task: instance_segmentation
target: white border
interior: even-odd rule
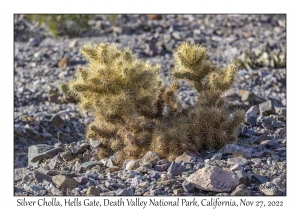
[[[1,156],[1,187],[0,194],[1,196],[0,207],[15,207],[17,198],[13,196],[13,143],[13,53],[13,14],[18,13],[106,13],[138,13],[142,13],[146,14],[151,13],[184,13],[221,14],[234,13],[238,14],[249,13],[271,13],[275,14],[280,13],[287,13],[287,113],[288,117],[287,128],[287,145],[288,149],[287,154],[287,192],[288,196],[284,197],[265,198],[261,197],[249,197],[247,200],[284,200],[284,207],[290,207],[299,206],[299,200],[298,196],[299,186],[299,166],[298,161],[299,148],[297,144],[300,140],[297,134],[299,118],[297,118],[299,111],[299,87],[295,85],[299,82],[299,63],[299,53],[296,51],[299,44],[299,13],[297,5],[292,2],[296,1],[258,0],[244,1],[240,0],[226,1],[222,0],[204,1],[191,1],[187,0],[183,1],[161,1],[163,0],[135,1],[122,0],[116,1],[96,1],[92,0],[82,1],[53,0],[49,1],[32,0],[1,1],[1,30],[0,34],[1,48],[1,65],[1,72],[3,73],[1,83],[1,96],[2,100],[1,109],[1,131],[6,135],[2,135]],[[110,197],[111,201],[119,197]],[[226,210],[230,207],[222,207]],[[40,199],[36,197],[30,199]]]

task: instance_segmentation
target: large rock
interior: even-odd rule
[[[188,177],[187,181],[192,183],[196,188],[207,191],[220,192],[230,192],[235,189],[235,188],[239,183],[239,179],[237,175],[236,174],[229,171],[226,171],[216,166],[209,166],[198,170],[194,173]]]
[[[256,125],[257,115],[259,112],[259,110],[257,106],[253,106],[249,109],[248,109],[245,115],[245,121],[253,127]]]
[[[151,164],[156,165],[158,161],[160,158],[157,153],[150,151],[148,151],[144,156],[142,160],[143,165],[149,163],[153,163]]]
[[[185,166],[182,165],[178,163],[174,162],[172,162],[168,169],[168,171],[170,174],[174,174],[176,177],[176,175],[180,175],[181,173],[186,171],[186,170]]]
[[[265,102],[259,104],[259,109],[260,115],[262,115],[267,116],[271,114],[275,114],[275,109],[273,104],[271,100],[269,100]]]
[[[44,144],[39,144],[37,145],[33,145],[28,148],[28,165],[37,166],[38,162],[42,160],[47,158],[51,158],[58,154],[58,153],[63,151],[63,148],[55,148],[52,146]]]
[[[72,189],[77,187],[79,184],[78,182],[71,178],[67,177],[63,175],[57,175],[52,177],[52,180],[55,184],[57,188],[68,188]]]

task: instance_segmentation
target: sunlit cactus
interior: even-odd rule
[[[88,127],[86,133],[86,139],[97,139],[101,142],[99,154],[100,158],[109,156],[117,152],[120,160],[127,158],[141,158],[149,149],[170,160],[188,150],[203,150],[209,148],[216,148],[235,140],[237,127],[244,121],[244,113],[240,110],[235,111],[230,119],[225,106],[225,101],[221,96],[223,92],[229,89],[234,81],[236,71],[234,67],[230,66],[223,70],[211,65],[208,59],[206,47],[184,43],[178,47],[174,57],[175,65],[172,75],[173,83],[168,87],[162,86],[162,80],[159,76],[159,66],[154,66],[134,59],[131,50],[127,48],[120,50],[115,45],[101,43],[96,45],[87,44],[82,47],[81,53],[87,62],[86,67],[79,67],[74,78],[69,84],[70,93],[79,100],[79,109],[93,113],[95,119]],[[196,106],[184,110],[176,99],[175,95],[179,88],[178,78],[188,81],[199,93]]]

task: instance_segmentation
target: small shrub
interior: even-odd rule
[[[66,35],[70,37],[74,37],[79,36],[81,32],[87,28],[88,28],[88,22],[90,19],[90,15],[84,14],[68,14],[64,15],[58,14],[36,14],[34,15],[27,15],[27,18],[32,21],[37,22],[39,26],[43,26],[46,27],[49,32],[55,37],[62,36]]]

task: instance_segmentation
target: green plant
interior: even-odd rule
[[[158,73],[159,67],[138,61],[133,58],[131,50],[127,48],[120,50],[114,45],[101,43],[96,45],[86,44],[81,49],[81,53],[87,61],[86,66],[78,69],[74,78],[69,84],[70,91],[79,101],[80,110],[93,112],[94,120],[88,127],[86,133],[86,139],[97,139],[101,141],[100,157],[106,157],[116,152],[121,160],[125,158],[139,158],[150,150],[156,152],[163,157],[173,161],[176,156],[188,150],[203,150],[209,148],[219,148],[225,144],[235,140],[237,127],[244,121],[244,111],[236,110],[230,118],[225,106],[225,101],[220,95],[230,88],[233,82],[236,71],[234,67],[230,66],[223,70],[211,65],[207,58],[206,48],[200,46],[184,43],[179,46],[175,55],[175,67],[172,73],[173,83],[168,87],[164,87]],[[198,102],[194,108],[184,109],[176,99],[175,94],[179,87],[178,79],[188,80],[199,93]]]
[[[88,28],[88,22],[90,19],[90,15],[86,14],[68,14],[64,15],[60,14],[37,14],[33,15],[26,15],[26,16],[29,20],[37,22],[39,26],[45,26],[50,33],[55,37],[66,35],[70,37],[74,37],[79,35],[82,31]]]

